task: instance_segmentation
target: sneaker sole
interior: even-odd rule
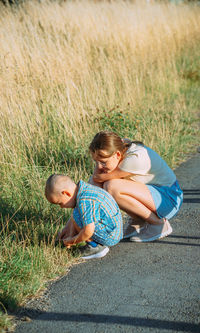
[[[98,253],[93,254],[88,256],[83,256],[80,258],[85,259],[87,259],[85,260],[90,259],[101,258],[105,256],[109,251],[109,249],[107,246],[104,250]]]
[[[142,240],[138,238],[139,239],[130,239],[130,241],[135,242],[149,242],[159,239],[163,238],[167,236],[172,233],[173,230],[171,226],[170,226],[168,230],[165,232],[159,235],[157,235],[148,239],[146,239]]]
[[[138,229],[131,233],[127,235],[123,236],[123,239],[129,238],[133,236],[137,236],[140,232],[141,231],[146,227],[142,227]]]

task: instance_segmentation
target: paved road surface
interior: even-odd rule
[[[169,332],[200,332],[199,320],[200,314],[200,228],[200,153],[184,163],[175,171],[178,179],[184,191],[184,203],[178,215],[171,222],[173,229],[173,233],[162,240],[151,243],[142,244],[123,242],[112,248],[107,256],[101,259],[91,260],[74,266],[68,274],[51,286],[50,290],[44,299],[43,304],[40,300],[40,310],[31,322],[22,322],[16,329],[16,333],[77,333],[138,332]]]

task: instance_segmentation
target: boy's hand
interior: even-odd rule
[[[62,240],[65,235],[66,231],[66,226],[59,232],[58,232],[56,240]]]
[[[59,244],[60,243],[64,245],[62,246],[66,246],[69,244],[64,244],[64,242],[61,242],[65,239],[72,239],[77,233],[74,226],[75,220],[74,222],[73,216],[71,216],[64,228],[59,232],[58,233],[55,242]]]
[[[92,236],[94,232],[95,228],[95,226],[94,222],[92,222],[85,226],[84,227],[84,228],[80,230],[79,234],[77,234],[73,237],[67,237],[62,239],[64,245],[68,248],[69,248],[73,245],[89,240]]]
[[[67,249],[71,248],[71,247],[74,243],[74,239],[70,237],[66,237],[68,238],[63,239],[63,242],[66,248],[69,248]]]

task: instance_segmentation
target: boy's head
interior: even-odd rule
[[[53,174],[47,179],[45,189],[45,195],[48,201],[53,204],[58,204],[62,208],[73,208],[75,207],[76,197],[76,193],[77,185],[73,182],[71,178],[65,175],[55,174]]]

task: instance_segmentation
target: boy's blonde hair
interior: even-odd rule
[[[71,187],[74,183],[71,178],[65,175],[59,174],[53,174],[47,179],[45,189],[45,196],[48,197],[52,194],[58,195],[62,193],[62,191],[63,191]]]

